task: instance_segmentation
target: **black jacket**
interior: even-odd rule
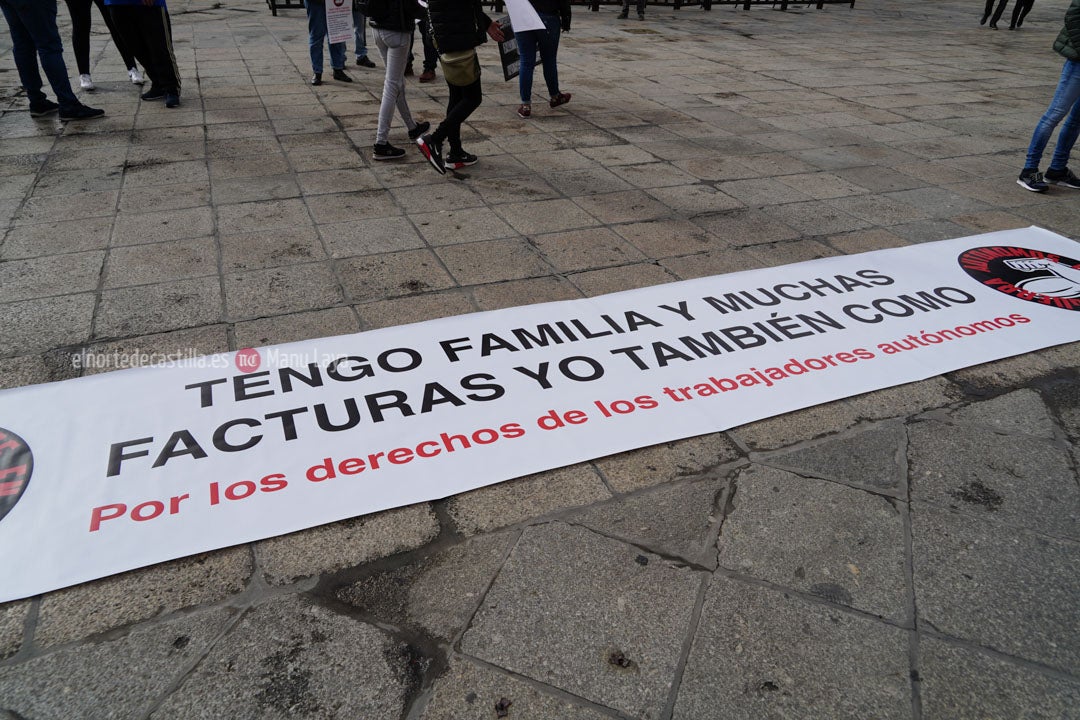
[[[560,26],[563,31],[569,31],[571,22],[571,5],[570,0],[528,0],[538,14],[555,15],[559,17],[560,21]]]
[[[1054,43],[1054,50],[1068,59],[1073,60],[1080,60],[1080,0],[1073,0],[1065,15],[1065,23]]]
[[[399,32],[412,32],[416,19],[424,17],[424,9],[414,0],[380,0],[380,2],[371,4],[372,12],[368,19],[372,27]]]
[[[492,21],[483,11],[479,0],[428,0],[428,14],[433,41],[439,53],[445,53],[470,49],[486,42],[486,32]]]

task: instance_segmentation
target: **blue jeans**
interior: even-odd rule
[[[309,48],[313,72],[319,74],[323,73],[323,43],[327,36],[327,27],[325,5],[322,0],[305,0],[308,20],[309,40]],[[331,65],[333,69],[344,69],[346,60],[346,43],[329,43]]]
[[[1060,131],[1056,147],[1049,168],[1059,172],[1066,168],[1070,154],[1080,132],[1080,61],[1066,60],[1057,89],[1049,107],[1036,126],[1028,151],[1025,169],[1038,169],[1044,149],[1048,143],[1055,128],[1063,118],[1067,118]]]
[[[376,144],[386,143],[395,108],[409,131],[416,127],[416,123],[413,119],[405,95],[406,90],[404,76],[411,33],[374,28],[376,45],[382,57],[385,68],[384,86],[382,93],[376,138]]]
[[[537,50],[539,50],[545,80],[550,96],[554,97],[560,93],[557,68],[557,56],[561,32],[559,19],[556,15],[540,14],[540,18],[544,23],[546,30],[534,30],[515,33],[519,56],[519,88],[521,103],[530,104]]]
[[[357,61],[367,57],[366,34],[366,16],[355,8],[352,13],[354,28],[355,54]]]
[[[63,48],[57,25],[57,0],[0,0],[0,8],[10,28],[13,46],[13,55],[21,83],[26,92],[32,108],[48,100],[42,91],[43,83],[38,66],[38,57],[62,111],[77,108],[81,104],[72,90],[63,56]]]

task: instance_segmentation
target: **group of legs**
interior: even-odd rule
[[[990,27],[997,30],[997,24],[1003,14],[1009,0],[997,0],[998,4],[996,10],[994,10],[994,4],[995,0],[986,0],[984,12],[979,24],[986,24],[987,20],[990,19]],[[1012,30],[1022,26],[1024,19],[1032,8],[1035,0],[1016,0],[1014,6],[1009,29]]]

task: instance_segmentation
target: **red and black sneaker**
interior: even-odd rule
[[[440,146],[432,140],[431,135],[422,135],[416,142],[422,153],[438,173],[445,175],[446,171],[446,167],[444,163]]]
[[[462,150],[456,152],[452,151],[447,154],[445,158],[445,164],[448,169],[455,170],[476,164],[478,160],[477,156]]]

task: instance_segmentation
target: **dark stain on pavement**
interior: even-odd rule
[[[953,497],[965,503],[980,505],[992,512],[997,510],[1002,506],[1004,499],[997,491],[985,485],[980,480],[974,480],[949,493]]]

